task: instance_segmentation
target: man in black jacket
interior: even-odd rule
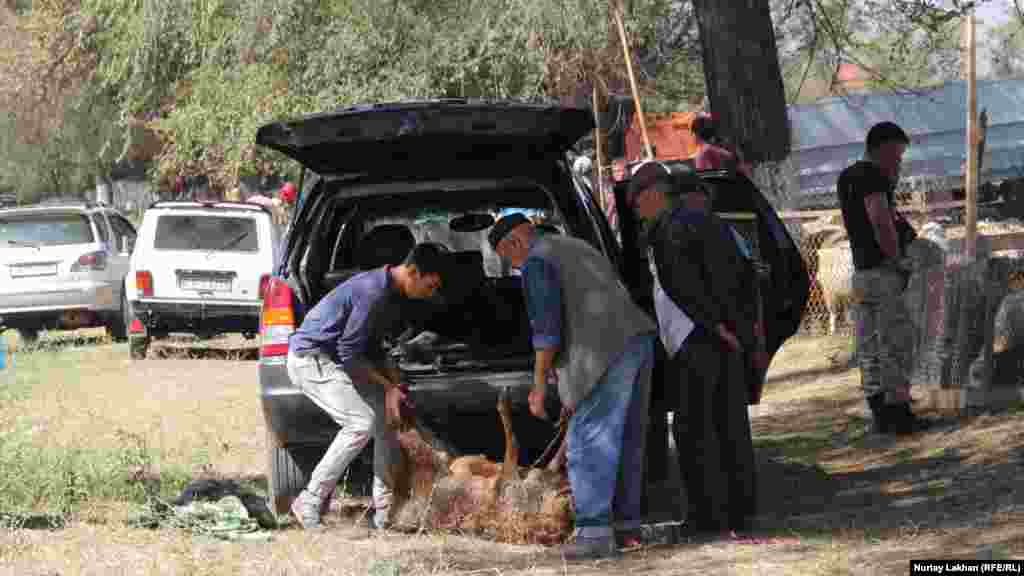
[[[632,178],[627,201],[638,216],[648,222],[648,252],[654,278],[654,299],[660,334],[669,359],[666,371],[665,393],[673,409],[673,434],[677,445],[681,475],[687,487],[688,521],[697,532],[718,534],[742,530],[754,512],[756,491],[754,459],[748,410],[748,391],[742,351],[753,344],[754,298],[752,272],[727,224],[709,212],[708,190],[696,174],[682,166],[669,167],[657,161],[641,166]]]

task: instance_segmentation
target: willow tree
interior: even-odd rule
[[[934,0],[771,0],[780,60],[790,102],[808,102],[827,95],[843,93],[835,81],[839,67],[847,63],[855,65],[864,72],[867,88],[916,95],[921,89],[953,79],[959,75],[961,54],[959,25],[961,16],[977,3]],[[1004,53],[1013,53],[997,32],[990,40],[994,49],[1007,48]]]
[[[98,64],[97,55],[89,46],[96,30],[95,20],[83,15],[77,0],[42,0],[32,3],[31,9],[17,3],[16,10],[11,10],[11,3],[0,7],[0,107],[3,113],[0,128],[0,187],[16,190],[22,201],[31,201],[47,195],[75,195],[96,184],[94,178],[108,170],[117,157],[120,133],[111,117],[118,114],[107,94],[95,92],[90,80]]]

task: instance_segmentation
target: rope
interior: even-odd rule
[[[567,431],[568,419],[564,411],[558,422],[558,429],[540,457],[536,460],[532,466],[534,468],[540,467],[541,463],[553,457],[553,453],[557,448],[559,446]]]

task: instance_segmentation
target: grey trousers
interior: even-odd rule
[[[372,498],[378,525],[387,524],[390,519],[394,481],[392,473],[401,456],[397,433],[385,426],[384,391],[369,383],[353,381],[347,373],[326,355],[298,357],[290,352],[287,361],[287,370],[292,382],[340,425],[341,429],[312,473],[306,491],[322,500],[330,495],[348,466],[368,444],[371,437],[374,441]]]
[[[873,269],[856,271],[852,278],[851,310],[856,321],[856,351],[861,370],[862,387],[867,397],[882,393],[886,394],[885,403],[898,403],[902,401],[900,388],[906,388],[909,384],[912,368],[912,346],[913,328],[904,300],[904,278],[899,272],[890,268],[881,267]]]

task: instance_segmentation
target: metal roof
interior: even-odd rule
[[[882,121],[894,121],[908,133],[912,141],[904,158],[902,177],[906,179],[931,178],[959,178],[965,153],[967,96],[965,82],[957,80],[929,90],[911,93],[869,93],[830,98],[813,103],[789,106],[789,115],[793,133],[793,152],[791,156],[798,171],[801,196],[816,195],[833,189],[840,172],[863,155],[865,138],[870,126]],[[1024,79],[977,81],[977,111],[988,110],[988,125],[982,181],[1024,176]]]

